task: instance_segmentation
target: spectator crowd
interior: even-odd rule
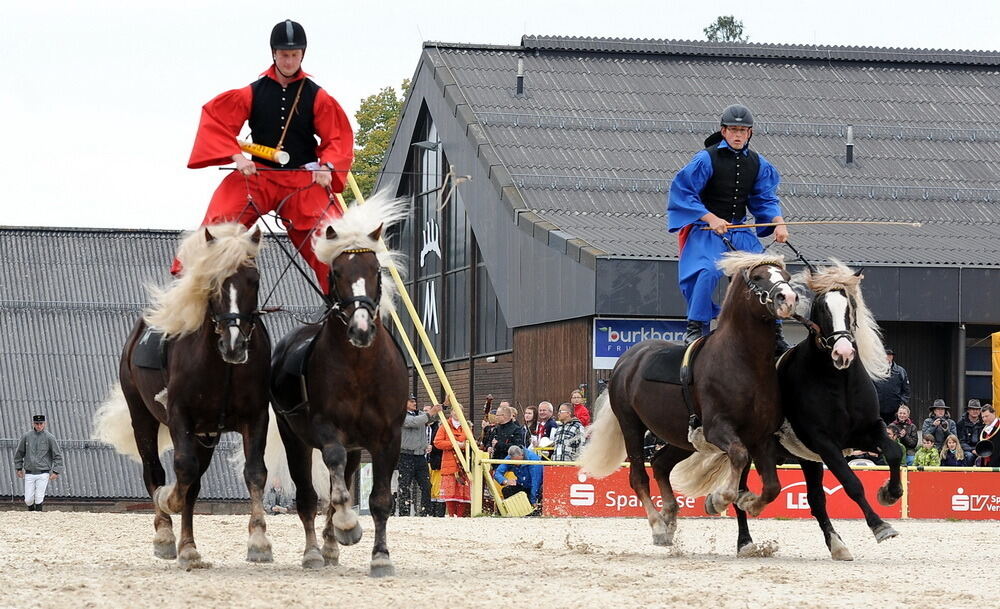
[[[548,399],[526,407],[521,414],[508,400],[502,400],[485,415],[479,426],[480,437],[469,439],[446,406],[426,406],[418,413],[415,396],[410,395],[404,425],[396,493],[397,514],[421,516],[468,516],[471,501],[469,483],[461,463],[469,441],[473,442],[492,459],[514,461],[510,464],[498,464],[491,472],[505,499],[523,491],[538,513],[544,466],[516,463],[520,461],[575,461],[582,447],[591,416],[581,389],[574,389],[557,408]],[[443,409],[448,427],[442,425],[436,413]],[[463,454],[460,458],[452,442],[452,436]]]

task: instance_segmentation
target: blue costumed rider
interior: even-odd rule
[[[758,238],[773,234],[776,241],[784,243],[788,238],[788,229],[785,225],[750,228],[730,228],[735,224],[744,224],[748,212],[760,223],[784,222],[776,190],[780,180],[779,172],[761,155],[748,148],[752,136],[753,118],[749,109],[741,105],[730,105],[722,114],[720,131],[705,139],[705,149],[697,153],[691,161],[674,176],[669,191],[667,213],[668,230],[679,237],[679,286],[687,302],[687,326],[684,340],[687,345],[708,332],[712,320],[719,315],[720,307],[713,300],[713,292],[722,275],[716,264],[728,248],[721,237],[726,236],[737,250],[759,253],[765,251]],[[781,331],[781,323],[776,323],[777,349],[779,353],[789,349]]]

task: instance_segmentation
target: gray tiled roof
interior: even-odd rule
[[[782,172],[781,194],[787,220],[865,220],[922,222],[924,226],[795,226],[792,239],[808,258],[823,259],[834,256],[854,265],[890,264],[1000,266],[1000,157],[995,153],[1000,142],[1000,53],[987,52],[712,43],[684,41],[622,40],[525,36],[520,48],[427,42],[424,49],[429,62],[459,85],[454,97],[469,105],[474,114],[458,113],[479,123],[530,213],[559,230],[561,239],[578,237],[606,255],[676,258],[676,239],[665,231],[665,197],[672,176],[701,148],[704,137],[717,129],[719,112],[729,103],[745,103],[756,116],[754,146]],[[847,125],[853,125],[856,163],[844,166]],[[517,59],[524,59],[525,95],[517,96],[514,90]]]
[[[179,233],[172,231],[143,231],[29,228],[1,228],[0,237],[0,336],[5,337],[0,343],[0,495],[19,495],[21,487],[12,470],[12,457],[18,438],[30,428],[30,414],[44,411],[50,422],[50,429],[63,444],[67,473],[50,487],[49,496],[96,498],[146,498],[140,465],[117,454],[109,447],[90,440],[92,414],[117,378],[117,363],[124,340],[146,301],[144,284],[165,281]],[[268,315],[264,322],[275,341],[296,324],[292,316],[313,317],[319,311],[318,299],[293,272],[280,284],[268,304],[285,306],[285,312]],[[239,436],[228,433],[222,440],[204,480],[201,496],[208,498],[242,498],[247,496],[243,478],[224,459],[238,447]],[[259,261],[262,271],[261,298],[269,292],[280,274],[285,259],[269,237]]]

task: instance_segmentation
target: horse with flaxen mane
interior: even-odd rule
[[[801,319],[811,334],[784,355],[778,362],[778,374],[785,413],[794,433],[782,430],[782,444],[800,459],[811,511],[819,524],[832,557],[836,560],[853,560],[850,552],[834,529],[826,511],[826,494],[823,487],[823,462],[863,512],[868,525],[879,542],[898,534],[873,511],[865,497],[862,484],[845,459],[843,450],[850,448],[881,452],[890,468],[890,477],[877,494],[880,504],[893,505],[902,495],[900,468],[903,452],[899,444],[888,437],[885,425],[880,416],[877,395],[872,381],[887,377],[888,367],[878,327],[862,296],[860,271],[856,273],[836,260],[831,265],[803,274],[800,280],[815,294],[809,319]]]
[[[704,339],[691,367],[692,377],[686,399],[684,386],[648,380],[648,371],[654,359],[667,350],[684,348],[662,340],[645,340],[622,354],[612,373],[607,390],[596,400],[597,417],[588,443],[580,458],[582,472],[598,477],[609,475],[628,457],[631,484],[646,512],[656,545],[672,545],[678,507],[673,488],[678,487],[688,496],[706,495],[706,510],[711,514],[721,513],[733,502],[742,526],[737,550],[742,554],[758,552],[745,528],[746,512],[756,515],[779,494],[780,488],[775,468],[779,448],[774,434],[782,422],[778,383],[774,367],[775,321],[792,316],[798,298],[790,286],[783,259],[773,255],[736,252],[727,254],[719,265],[731,278],[716,331]],[[649,479],[644,465],[643,440],[647,429],[668,443],[650,461],[663,498],[662,511],[657,512],[650,496]],[[745,485],[752,457],[764,482],[761,496],[751,493]],[[689,426],[689,419],[702,422],[702,427]]]
[[[406,216],[406,200],[391,200],[379,193],[362,205],[356,205],[328,224],[315,241],[316,256],[330,267],[328,301],[331,305],[321,324],[301,327],[286,335],[276,346],[272,366],[271,391],[277,426],[287,457],[289,471],[296,486],[297,508],[307,537],[302,562],[303,568],[317,568],[339,562],[339,545],[352,545],[360,541],[362,530],[353,506],[348,484],[358,469],[363,448],[371,454],[373,470],[373,485],[369,503],[376,529],[370,572],[372,576],[392,575],[394,570],[386,543],[386,525],[391,503],[390,479],[399,457],[402,422],[405,416],[408,376],[403,356],[382,323],[392,306],[395,285],[381,264],[395,255],[379,242],[384,228]],[[329,497],[323,547],[319,549],[314,524],[318,500],[311,476],[314,452],[318,453],[328,472],[319,490]]]
[[[266,474],[263,460],[268,420],[267,380],[270,367],[270,339],[257,316],[259,274],[255,261],[261,243],[260,229],[250,233],[240,224],[221,224],[195,231],[184,238],[177,253],[185,271],[165,290],[151,288],[153,305],[136,323],[127,340],[120,359],[119,384],[94,416],[94,438],[111,443],[118,451],[142,462],[144,480],[155,510],[154,554],[161,558],[178,560],[179,567],[188,569],[208,566],[197,551],[192,526],[194,505],[200,489],[200,479],[208,467],[221,432],[236,431],[242,435],[245,458],[244,475],[251,501],[247,561],[270,562],[273,556],[264,521],[263,497]],[[160,455],[172,445],[176,483],[167,485]],[[181,537],[176,544],[170,515],[181,513]],[[152,343],[155,362],[137,355],[147,353]],[[164,336],[165,355],[155,347]]]

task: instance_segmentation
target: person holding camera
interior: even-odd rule
[[[949,435],[957,435],[957,427],[955,421],[950,418],[950,410],[941,398],[935,400],[930,410],[928,418],[923,422],[922,429],[923,434],[933,436],[935,448],[940,451]]]

